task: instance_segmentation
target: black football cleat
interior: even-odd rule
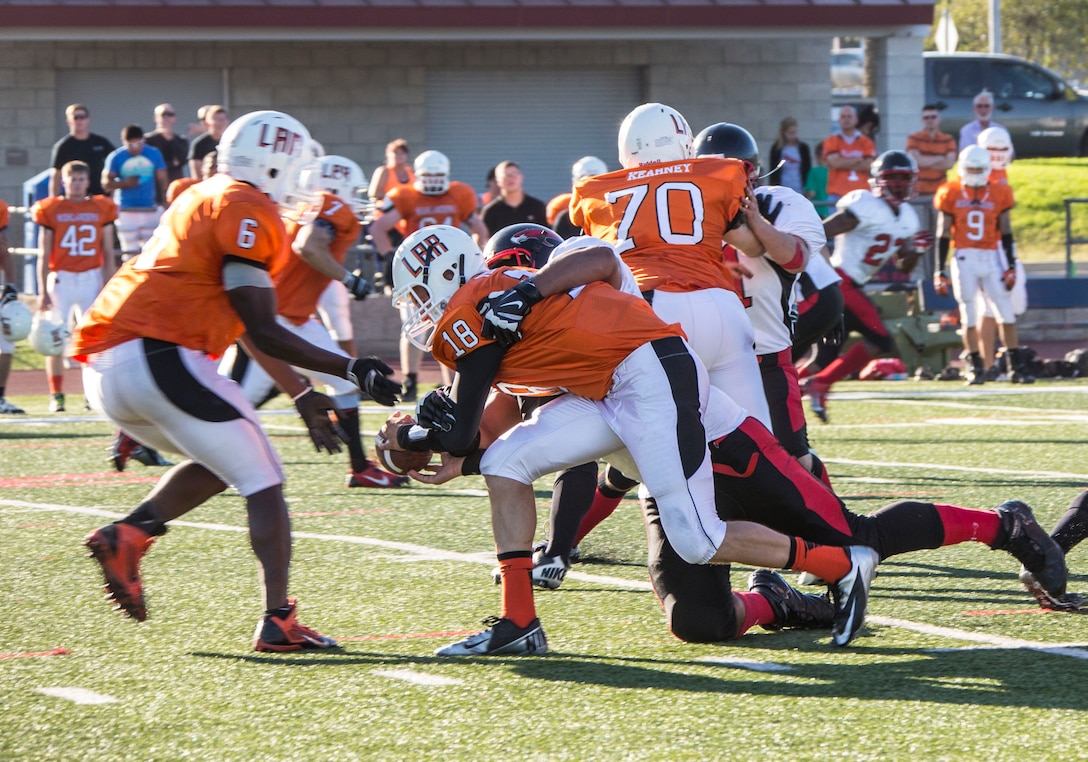
[[[997,540],[991,547],[996,550],[1004,550],[1021,562],[1026,570],[1031,573],[1044,594],[1057,604],[1065,596],[1068,573],[1064,554],[1061,548],[1042,528],[1037,522],[1030,507],[1021,501],[1011,500],[994,508],[1001,518],[1002,524]]]
[[[826,595],[806,594],[792,587],[778,572],[766,568],[754,571],[748,578],[748,589],[763,596],[771,606],[776,620],[772,623],[762,624],[761,627],[768,630],[779,630],[785,628],[810,629],[828,629],[832,627],[835,615],[835,608]]]

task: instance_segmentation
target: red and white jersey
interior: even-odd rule
[[[793,345],[791,330],[796,303],[793,288],[798,275],[788,272],[765,256],[751,257],[740,251],[727,247],[737,253],[737,261],[752,273],[751,277],[745,276],[738,282],[738,291],[754,329],[756,355],[778,352]],[[790,188],[782,186],[768,186],[755,189],[757,198],[769,196],[771,209],[783,204],[773,223],[776,229],[802,239],[808,245],[810,257],[820,257],[819,252],[826,242],[821,219],[810,201]]]
[[[964,187],[957,178],[947,182],[940,187],[934,197],[933,203],[936,209],[952,216],[953,248],[958,249],[974,249],[995,250],[1000,248],[1001,239],[1000,216],[1016,204],[1010,185],[992,180],[984,188]]]
[[[746,165],[739,160],[708,157],[656,164],[616,171],[583,179],[575,185],[570,205],[571,222],[589,234],[611,242],[634,273],[641,289],[686,292],[715,288],[733,289],[733,276],[721,259],[721,242],[730,222],[737,214],[747,181]]]
[[[76,202],[63,197],[50,197],[35,203],[30,214],[36,223],[53,231],[53,248],[48,252],[50,269],[54,271],[83,272],[99,268],[103,265],[102,228],[118,219],[118,207],[113,200],[105,196],[90,196],[82,201]]]
[[[277,313],[285,317],[295,325],[303,325],[314,314],[321,296],[331,279],[312,267],[300,256],[289,249],[302,227],[294,221],[287,223],[287,263],[274,281],[277,295]],[[338,263],[343,264],[348,249],[358,243],[362,227],[350,206],[333,194],[321,193],[322,208],[312,225],[323,219],[334,228],[334,238],[329,247],[331,255]]]
[[[244,332],[244,325],[232,306],[223,281],[223,267],[228,260],[249,262],[276,277],[286,261],[285,231],[278,207],[265,195],[252,186],[220,173],[188,189],[169,207],[154,235],[139,255],[125,263],[107,283],[73,334],[72,353],[78,360],[139,337],[159,339],[217,357]]]
[[[916,212],[909,203],[903,203],[895,208],[868,190],[854,190],[837,202],[838,210],[848,210],[858,221],[857,227],[847,233],[836,236],[832,258],[832,265],[858,285],[864,285],[921,228]]]
[[[432,225],[447,225],[459,228],[477,209],[477,201],[475,192],[470,186],[458,181],[451,181],[446,192],[439,195],[429,195],[421,193],[413,185],[401,185],[390,190],[382,204],[381,211],[385,212],[395,208],[402,218],[397,224],[397,229],[406,236],[425,226]]]
[[[814,251],[804,271],[809,277],[816,290],[821,290],[833,284],[841,282],[842,278],[824,255]]]

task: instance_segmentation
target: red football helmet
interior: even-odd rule
[[[914,158],[904,151],[890,150],[880,155],[871,165],[871,178],[870,182],[873,192],[893,206],[897,206],[902,203],[913,199],[916,193],[916,184],[918,176],[918,169]]]

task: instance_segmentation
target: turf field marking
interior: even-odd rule
[[[1053,471],[1019,471],[1001,468],[987,468],[967,466],[960,466],[932,463],[911,463],[891,461],[877,461],[834,458],[821,458],[826,463],[860,466],[917,469],[980,473],[1008,476],[1015,478],[1036,479],[1041,477],[1057,479],[1067,479],[1088,480],[1088,474],[1083,474]]]
[[[31,658],[67,655],[72,652],[67,649],[59,647],[49,651],[39,652],[32,652],[12,653],[0,654],[0,659],[23,658]]]
[[[698,662],[710,664],[717,666],[734,667],[759,672],[785,672],[792,671],[792,666],[770,662],[766,662],[750,659],[713,656],[707,656],[697,659]]]
[[[48,696],[68,700],[78,704],[92,705],[99,704],[116,703],[118,699],[109,695],[97,693],[84,688],[72,687],[54,687],[50,688],[36,688],[35,692]]]
[[[1014,650],[1019,649],[1031,650],[1080,659],[1088,659],[1088,650],[1083,650],[1088,644],[1052,644],[984,633],[974,633],[946,627],[881,616],[867,616],[867,623],[899,628],[924,634],[984,644],[991,647]]]
[[[442,686],[459,685],[464,684],[462,680],[427,674],[405,669],[399,670],[375,670],[373,674],[393,679],[400,680],[415,684],[427,686]]]

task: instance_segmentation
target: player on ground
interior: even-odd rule
[[[287,252],[281,211],[296,214],[312,207],[298,188],[299,174],[309,160],[308,133],[300,121],[276,111],[250,113],[231,124],[219,142],[219,174],[187,191],[169,208],[156,232],[140,254],[119,269],[87,313],[73,338],[74,355],[84,363],[84,386],[90,405],[141,441],[185,455],[187,459],[166,473],[145,500],[125,518],[91,532],[84,541],[104,572],[108,594],[126,614],[141,621],[148,616],[138,564],[156,538],[167,531],[167,522],[182,516],[231,485],[246,499],[250,541],[259,563],[264,609],[254,638],[257,651],[280,651],[334,647],[336,642],[297,622],[295,600],[287,596],[291,538],[281,464],[241,388],[217,373],[215,359],[239,337],[264,355],[267,369],[294,401],[317,449],[339,450],[329,399],[302,384],[290,365],[348,378],[382,404],[393,405],[400,386],[386,377],[393,372],[378,359],[350,360],[307,343],[278,324],[272,278],[283,267]]]

